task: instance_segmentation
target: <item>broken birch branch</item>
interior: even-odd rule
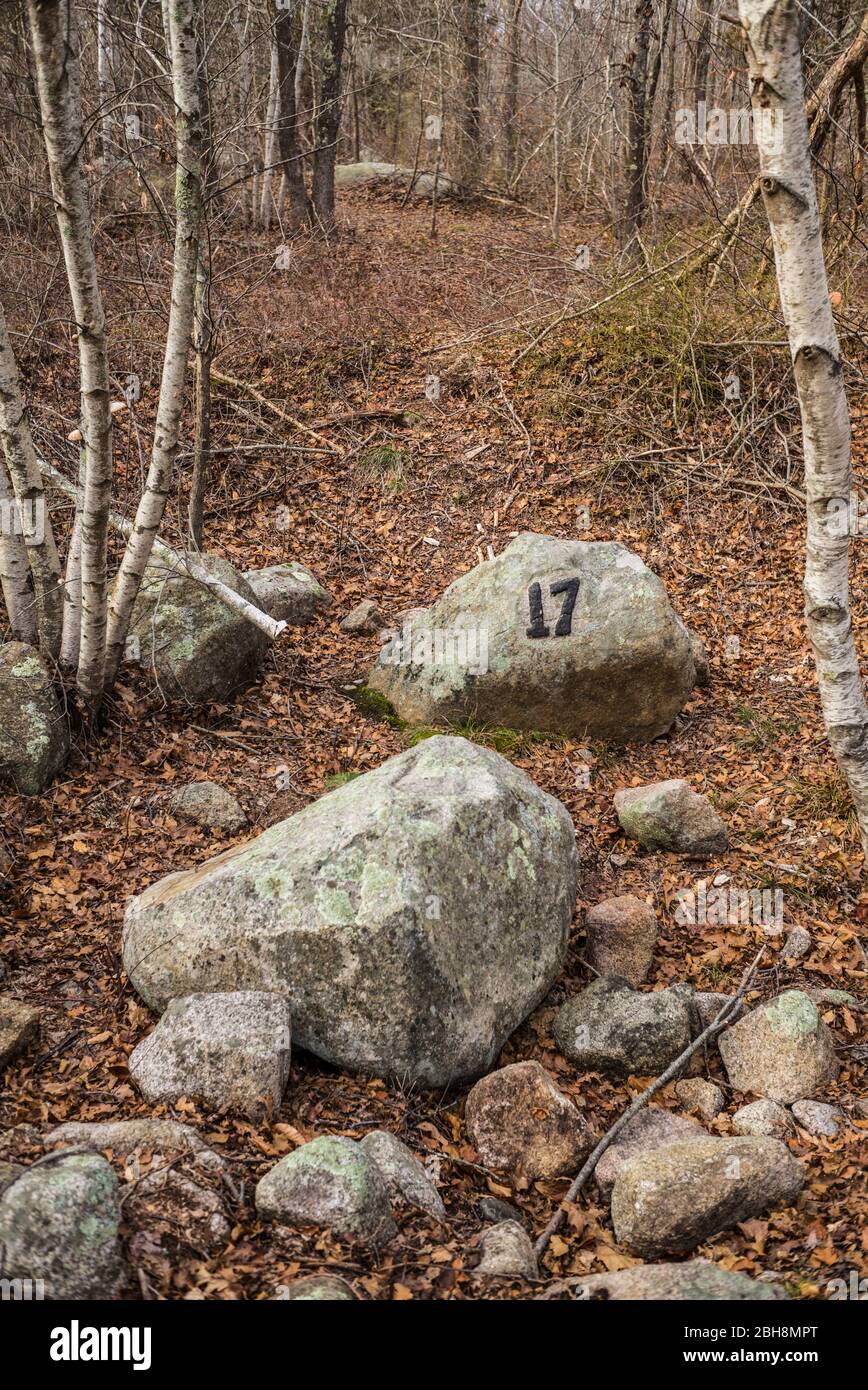
[[[266,633],[273,641],[288,626],[284,620],[275,620],[221,581],[201,570],[193,568],[188,559],[174,550],[158,537],[154,538],[153,549],[174,573],[181,573],[208,589],[230,609],[242,616]],[[39,463],[42,473],[46,479],[77,502],[80,489],[50,464],[40,458]],[[127,538],[132,532],[134,523],[112,510],[109,514],[110,524]]]

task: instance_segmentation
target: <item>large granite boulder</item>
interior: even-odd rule
[[[67,761],[70,744],[67,721],[57,697],[51,674],[43,659],[35,649],[21,642],[10,642],[0,646],[0,781],[10,785],[25,795],[39,795]]]
[[[165,696],[196,704],[225,699],[254,680],[270,643],[266,634],[243,616],[227,607],[214,593],[190,576],[201,570],[212,576],[258,607],[256,596],[250,584],[227,561],[215,555],[186,556],[184,568],[172,568],[157,555],[149,562],[134,606],[126,653],[153,674]]]
[[[594,737],[621,742],[649,740],[669,729],[695,683],[695,666],[689,633],[671,607],[663,583],[630,551],[616,542],[581,542],[524,532],[493,560],[484,562],[456,580],[419,621],[393,636],[383,649],[368,683],[391,702],[400,716],[413,724],[449,724],[472,718],[490,725]]]
[[[821,1018],[815,1002],[802,990],[789,990],[749,1013],[719,1036],[718,1046],[730,1083],[736,1090],[786,1104],[809,1097],[818,1089],[836,1080],[839,1070],[833,1036]]]
[[[158,881],[128,905],[124,931],[123,961],[135,989],[157,1011],[178,995],[239,989],[275,990],[290,1000],[294,1044],[351,1070],[440,1086],[489,1068],[507,1037],[544,997],[562,967],[578,881],[574,828],[565,808],[494,751],[457,738],[434,737],[337,789],[248,842],[194,868]]]

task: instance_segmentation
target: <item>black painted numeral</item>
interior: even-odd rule
[[[570,635],[571,631],[573,613],[580,584],[579,578],[560,581],[550,587],[551,596],[565,595],[562,609],[555,628],[555,637],[561,637]]]
[[[550,629],[544,624],[544,616],[541,586],[537,581],[530,585],[528,592],[529,609],[531,624],[526,630],[526,635],[530,638],[544,638],[550,636]]]
[[[563,637],[571,634],[573,612],[580,585],[578,577],[560,581],[550,586],[550,594],[554,597],[564,594],[562,607],[554,631],[554,637]],[[530,624],[525,631],[529,638],[545,638],[551,635],[549,627],[545,624],[541,585],[535,581],[529,586],[528,597]]]

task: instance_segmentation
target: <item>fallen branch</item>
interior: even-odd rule
[[[194,569],[186,558],[175,551],[157,536],[153,543],[153,549],[173,572],[183,574],[209,590],[229,608],[243,617],[266,633],[273,641],[287,626],[287,622],[275,620],[228,586],[202,569]],[[74,500],[78,498],[79,488],[51,465],[40,458],[39,465],[44,477]],[[109,523],[122,534],[129,537],[133,528],[133,522],[113,511],[109,513]]]
[[[601,1157],[634,1116],[671,1080],[678,1076],[694,1053],[717,1031],[728,1021],[743,998],[766,948],[764,943],[742,978],[738,991],[722,1007],[709,1025],[646,1090],[641,1093],[600,1140],[581,1169],[549,1222],[535,1243],[534,1249],[537,1259],[541,1259],[551,1239],[562,1226],[566,1218],[568,1206],[574,1203],[581,1189],[593,1173]]]
[[[219,383],[229,385],[244,392],[274,414],[278,418],[295,429],[304,433],[338,456],[343,457],[344,451],[320,434],[316,430],[300,421],[275,404],[253,386],[239,379],[215,369],[212,364],[211,371],[211,380]]]

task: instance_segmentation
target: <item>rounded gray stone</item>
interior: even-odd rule
[[[0,1248],[4,1250],[3,1278],[42,1281],[46,1300],[109,1299],[116,1297],[125,1277],[118,1231],[120,1219],[119,1184],[107,1160],[94,1154],[70,1154],[50,1158],[26,1170],[0,1196]]]
[[[258,1182],[255,1192],[255,1204],[260,1216],[288,1225],[313,1225],[325,1228],[374,1246],[382,1245],[398,1234],[391,1211],[387,1184],[377,1164],[352,1140],[337,1136],[324,1136],[303,1145],[284,1158]]]

